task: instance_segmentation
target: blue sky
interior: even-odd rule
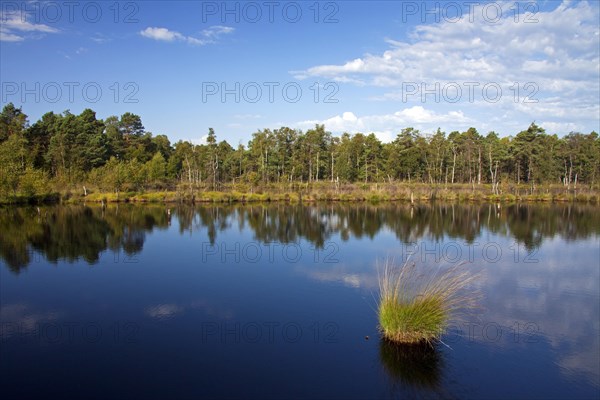
[[[321,122],[336,135],[345,132],[374,132],[384,141],[392,140],[402,128],[412,126],[424,132],[464,130],[474,125],[483,135],[492,129],[503,136],[516,134],[534,121],[551,133],[600,131],[600,20],[598,2],[469,2],[284,1],[230,2],[171,1],[103,2],[34,2],[2,1],[0,36],[1,105],[11,102],[23,107],[32,122],[48,111],[80,113],[85,107],[94,109],[100,119],[130,111],[140,115],[148,132],[168,135],[173,142],[182,139],[200,142],[210,128],[233,145],[247,142],[257,129],[289,126],[305,130]]]

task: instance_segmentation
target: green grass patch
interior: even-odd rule
[[[391,296],[383,300],[379,307],[379,320],[386,337],[394,342],[409,343],[415,343],[423,340],[427,341],[431,341],[441,336],[447,323],[447,316],[444,310],[441,297],[426,297],[414,299],[409,302],[401,302]]]
[[[463,290],[479,276],[462,269],[460,265],[441,270],[421,271],[413,264],[407,263],[400,267],[394,267],[389,260],[385,264],[383,272],[379,272],[379,279],[380,295],[378,308],[379,324],[380,329],[385,339],[398,343],[413,344],[423,342],[429,343],[441,339],[451,320],[457,318],[461,312],[476,306],[478,296],[474,293],[468,294]]]

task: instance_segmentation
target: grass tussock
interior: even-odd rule
[[[477,292],[466,293],[464,289],[478,278],[479,275],[465,269],[462,264],[442,270],[421,271],[414,263],[406,263],[398,268],[389,259],[385,264],[383,270],[378,272],[380,294],[378,310],[380,329],[385,339],[398,343],[416,343],[425,342],[430,343],[440,339],[451,321],[457,319],[463,311],[474,308],[477,304]]]

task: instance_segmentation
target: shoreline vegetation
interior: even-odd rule
[[[391,142],[383,142],[373,133],[347,133],[334,135],[321,124],[305,131],[288,127],[256,130],[245,145],[240,141],[235,148],[225,140],[219,140],[212,127],[199,141],[180,140],[173,144],[165,134],[155,135],[145,129],[140,116],[130,113],[98,119],[94,110],[86,109],[79,114],[48,112],[31,125],[22,109],[8,103],[0,113],[0,204],[55,202],[154,202],[223,203],[232,202],[407,201],[412,202],[451,201],[518,202],[522,201],[598,203],[600,198],[600,137],[597,132],[584,133],[572,132],[562,137],[548,133],[535,123],[513,136],[501,136],[493,131],[481,135],[473,126],[462,132],[422,132],[411,127],[403,128]]]
[[[511,185],[498,193],[492,193],[491,185],[485,184],[474,187],[465,184],[433,185],[418,183],[351,184],[339,185],[321,183],[319,184],[295,184],[291,185],[275,184],[264,187],[253,188],[248,185],[228,185],[217,191],[206,188],[177,187],[173,190],[165,190],[105,192],[96,188],[81,187],[69,190],[41,195],[17,195],[0,198],[0,205],[21,204],[41,204],[116,203],[240,203],[267,202],[302,203],[325,202],[365,202],[376,203],[383,202],[426,203],[440,201],[461,203],[466,202],[504,203],[527,202],[556,203],[570,202],[600,204],[600,191],[587,188],[566,190],[561,185],[548,185],[532,188],[526,185]]]

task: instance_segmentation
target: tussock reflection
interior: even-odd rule
[[[409,387],[418,389],[435,390],[440,388],[442,373],[444,365],[443,358],[438,349],[426,343],[418,344],[397,344],[382,338],[379,343],[379,355],[382,366],[391,380],[392,386]]]

